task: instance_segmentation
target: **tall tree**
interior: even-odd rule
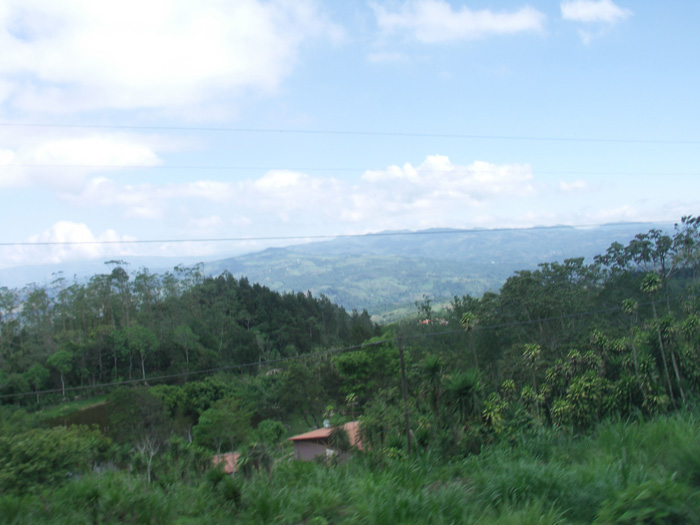
[[[54,368],[59,372],[61,381],[62,392],[62,396],[65,397],[65,376],[70,373],[73,367],[73,354],[67,350],[59,350],[48,358],[47,363],[50,367]]]
[[[141,325],[132,325],[125,330],[126,339],[129,350],[138,354],[140,358],[142,377],[145,383],[146,379],[145,363],[147,358],[152,355],[158,344],[157,338],[150,329]]]

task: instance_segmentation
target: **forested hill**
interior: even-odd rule
[[[672,226],[626,223],[587,228],[563,227],[464,231],[444,229],[413,232],[387,232],[371,235],[343,238],[283,248],[276,248],[205,264],[204,273],[216,275],[226,270],[239,277],[243,276],[279,291],[299,290],[322,294],[349,309],[366,309],[372,314],[381,314],[403,307],[410,307],[425,295],[446,303],[456,295],[479,296],[488,291],[496,292],[514,271],[535,269],[539,263],[563,262],[567,258],[584,257],[588,263],[613,242],[626,243],[639,233],[654,228],[672,232]]]
[[[0,288],[0,395],[59,387],[64,388],[138,378],[145,380],[155,375],[173,374],[281,359],[335,346],[358,344],[375,334],[377,330],[366,311],[349,313],[324,297],[317,298],[309,294],[281,294],[226,273],[214,278],[204,278],[197,268],[176,268],[175,272],[157,276],[144,269],[131,276],[116,262],[110,273],[94,275],[87,283],[70,283],[58,278],[49,288],[33,286],[20,290]]]

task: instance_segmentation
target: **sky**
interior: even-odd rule
[[[700,31],[700,2],[641,0],[490,1],[390,0],[340,2],[313,0],[167,0],[96,2],[89,0],[0,0],[0,268],[139,255],[212,258],[325,236],[433,228],[496,228],[566,225],[584,226],[625,221],[674,221],[700,212]]]

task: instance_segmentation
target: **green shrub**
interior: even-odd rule
[[[683,524],[700,523],[700,502],[697,491],[693,491],[687,486],[669,479],[662,481],[652,480],[639,484],[631,485],[605,502],[598,515],[597,522],[602,523],[636,524],[641,523],[666,524]]]
[[[284,425],[279,421],[267,419],[260,422],[257,427],[255,433],[257,440],[271,445],[275,445],[279,444],[287,431]]]
[[[82,426],[56,427],[48,429],[35,429],[19,434],[0,437],[0,490],[19,493],[60,484],[67,481],[77,474],[89,471],[96,461],[104,459],[110,447],[110,441],[102,436],[99,431]]]

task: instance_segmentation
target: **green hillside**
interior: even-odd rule
[[[311,291],[314,295],[322,294],[348,309],[366,309],[372,314],[382,314],[411,307],[425,295],[439,302],[447,302],[455,296],[466,295],[479,296],[488,291],[497,291],[514,271],[536,268],[539,263],[561,261],[567,258],[582,257],[589,261],[615,241],[626,242],[636,234],[652,226],[644,224],[619,224],[587,229],[578,229],[569,227],[514,230],[490,230],[463,232],[456,230],[429,230],[418,232],[388,232],[381,234],[338,239],[283,248],[272,248],[261,252],[204,264],[204,273],[215,275],[227,271],[237,277],[246,277],[278,291]]]

